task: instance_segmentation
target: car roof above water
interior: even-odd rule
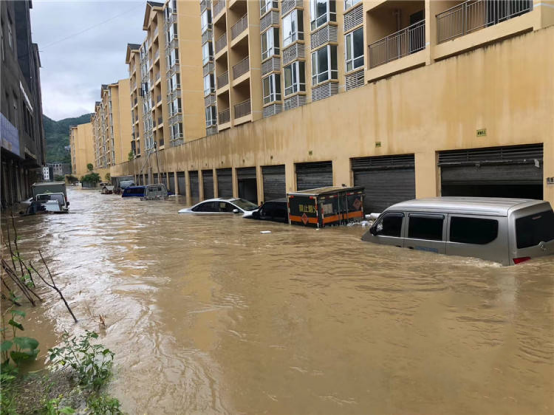
[[[435,213],[447,213],[474,214],[496,216],[507,216],[512,211],[543,204],[548,205],[548,203],[541,200],[526,199],[496,198],[462,197],[438,197],[434,198],[417,199],[399,203],[390,207],[385,211],[413,211]]]

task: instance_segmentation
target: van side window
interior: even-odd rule
[[[410,215],[409,220],[408,238],[440,241],[442,240],[444,216],[426,216]]]
[[[548,242],[554,239],[554,212],[551,210],[516,219],[516,232],[517,248],[520,249],[526,248],[538,245],[541,242]]]
[[[401,237],[402,223],[404,215],[401,213],[390,213],[383,216],[381,221],[377,225],[376,231],[376,235],[383,236],[397,237]]]
[[[462,217],[458,217],[452,216],[450,220],[450,241],[459,243],[483,245],[487,244],[495,240],[498,235],[498,220]]]

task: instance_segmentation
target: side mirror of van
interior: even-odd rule
[[[237,209],[233,209],[233,213],[238,214],[239,212],[239,210]]]
[[[371,234],[375,236],[377,232],[376,230],[376,226],[375,228],[374,226],[370,228],[369,231]]]

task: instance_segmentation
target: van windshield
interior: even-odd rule
[[[546,242],[554,240],[554,212],[551,210],[516,219],[516,234],[517,248],[520,249],[526,248],[538,245],[541,242]]]

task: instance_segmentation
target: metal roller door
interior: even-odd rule
[[[217,175],[218,191],[218,197],[233,197],[233,189],[232,172],[232,168],[226,169],[220,169],[216,170]]]
[[[297,186],[298,191],[323,187],[333,186],[333,180],[332,163],[330,160],[329,162],[301,163],[295,165],[296,170]]]
[[[278,166],[268,166],[262,167],[263,184],[264,196],[264,202],[277,199],[286,197],[286,190],[285,165],[280,165]]]
[[[365,188],[364,193],[364,211],[366,214],[373,213],[379,213],[392,205],[407,200],[415,199],[415,168],[414,155],[400,155],[398,156],[387,156],[375,157],[355,158],[351,160],[355,186],[362,186]]]
[[[175,193],[175,177],[174,173],[170,173],[169,176],[169,190],[174,193]]]
[[[197,200],[199,199],[199,176],[198,171],[190,171],[189,173],[190,189],[190,194],[192,199]]]
[[[441,196],[465,196],[522,198],[543,199],[543,144],[530,145],[447,151],[439,153],[439,164],[441,171]]]
[[[239,168],[236,170],[237,174],[238,188],[238,193],[239,197],[250,201],[257,204],[257,191],[256,170],[255,166],[250,168]]]
[[[177,179],[179,191],[179,195],[185,196],[186,194],[186,187],[185,172],[178,172],[177,175]]]
[[[204,199],[209,199],[214,198],[214,189],[213,170],[203,170],[202,173],[203,179],[203,183]]]

